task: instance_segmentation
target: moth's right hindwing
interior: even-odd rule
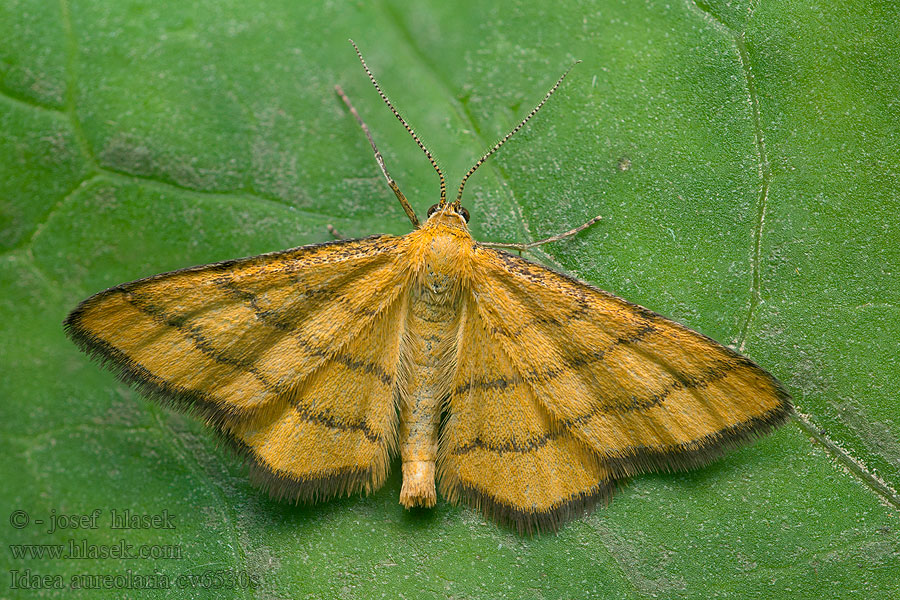
[[[275,495],[310,500],[379,487],[386,476],[389,452],[396,444],[396,414],[393,395],[406,287],[399,248],[403,238],[384,236],[311,246],[172,272],[117,286],[84,300],[65,320],[65,329],[75,342],[145,394],[163,403],[200,415],[230,437],[249,458],[254,476]]]
[[[439,469],[441,494],[451,501],[462,501],[484,512],[486,516],[511,525],[521,532],[555,529],[563,522],[584,512],[610,496],[614,483],[596,454],[570,432],[559,429],[552,415],[541,402],[533,388],[525,383],[508,350],[498,343],[481,313],[481,305],[491,298],[469,294],[463,306],[457,365],[448,402],[448,416],[441,438]]]
[[[705,337],[643,308],[510,254],[481,247],[476,252],[471,296],[460,337],[459,362],[449,403],[450,415],[442,442],[442,493],[483,508],[490,515],[524,529],[553,527],[610,494],[616,479],[643,471],[683,469],[705,464],[729,448],[763,434],[786,420],[793,410],[788,395],[776,380],[748,359]]]

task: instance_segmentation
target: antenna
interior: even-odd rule
[[[367,126],[351,102],[349,98],[339,85],[335,85],[335,91],[341,98],[362,129],[370,144],[374,153],[376,161],[386,179],[389,186],[396,196],[411,222],[414,228],[418,229],[420,224],[414,210],[405,197],[397,184],[389,174],[387,170],[382,156],[376,145],[372,136]]]
[[[371,82],[382,99],[394,115],[401,123],[417,144],[424,153],[440,178],[440,205],[446,204],[446,184],[444,176],[433,156],[410,126],[406,122],[384,93],[367,65],[358,47],[351,38],[350,42],[353,46]]]
[[[542,99],[521,122],[490,149],[473,165],[463,177],[459,187],[457,196],[454,204],[456,208],[460,207],[463,190],[466,183],[470,176],[495,152],[508,140],[522,128],[542,107],[561,84],[573,67],[582,61],[578,60],[567,69]]]

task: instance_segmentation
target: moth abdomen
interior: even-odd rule
[[[435,479],[435,463],[437,459],[442,398],[446,397],[449,376],[456,363],[455,351],[459,318],[459,296],[453,290],[452,278],[428,264],[421,283],[411,286],[409,309],[401,352],[402,372],[400,395],[401,401],[400,446],[403,474],[400,502],[408,508],[415,506],[433,506],[436,502]]]

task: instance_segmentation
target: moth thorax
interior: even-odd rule
[[[459,255],[458,249],[452,246],[446,247],[435,240],[432,245],[431,252],[427,252],[419,273],[418,283],[419,293],[432,302],[451,302],[462,282],[462,272],[461,265],[465,259]]]
[[[437,301],[441,298],[445,298],[449,296],[451,291],[454,287],[454,282],[455,278],[450,273],[437,271],[429,263],[425,268],[420,287],[420,293],[424,295],[430,296],[432,301]]]

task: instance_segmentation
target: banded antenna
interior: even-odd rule
[[[389,108],[393,114],[401,123],[417,144],[424,153],[440,178],[440,204],[443,206],[446,202],[446,184],[444,176],[433,156],[414,131],[408,124],[392,104],[386,95],[382,90],[367,65],[358,47],[351,38],[350,42],[353,46],[372,84],[381,98]]]
[[[542,99],[521,122],[483,155],[468,171],[464,176],[460,184],[456,198],[453,204],[454,208],[458,210],[461,204],[461,199],[464,187],[470,176],[494,153],[508,140],[515,134],[537,113],[559,87],[572,68],[582,61],[578,60],[567,69]],[[442,205],[444,199],[442,194]]]

